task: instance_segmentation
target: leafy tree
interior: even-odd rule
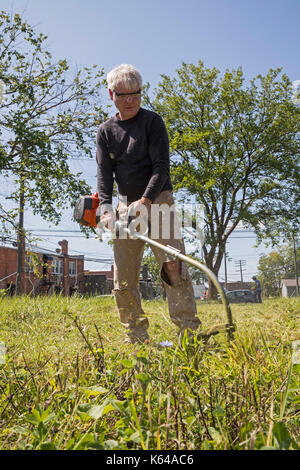
[[[152,281],[157,287],[161,285],[160,270],[159,265],[155,257],[149,247],[147,247],[145,253],[143,257],[142,266],[147,265],[147,268],[152,280]]]
[[[18,13],[11,17],[3,10],[0,14],[0,80],[5,87],[5,98],[0,104],[0,173],[15,182],[15,188],[9,196],[19,205],[22,198],[23,206],[31,206],[33,212],[54,223],[58,223],[63,209],[69,204],[73,204],[79,195],[91,190],[79,174],[73,174],[67,158],[77,156],[94,157],[95,133],[98,125],[105,117],[101,105],[100,93],[102,81],[103,71],[96,66],[72,72],[66,60],[53,62],[50,54],[45,48],[46,35],[37,33]],[[19,210],[9,211],[0,205],[0,214],[7,228],[9,223],[16,228]]]
[[[267,255],[260,255],[258,267],[258,275],[262,283],[265,295],[268,296],[280,295],[281,291],[281,281],[284,279],[295,279],[295,268],[293,248],[292,245],[287,244],[281,246],[276,250],[274,250]],[[297,250],[297,264],[298,272],[300,272],[300,247]]]
[[[175,190],[182,192],[184,201],[194,197],[197,203],[204,205],[206,214],[206,239],[202,250],[206,264],[217,276],[223,259],[226,240],[240,222],[254,229],[258,237],[273,236],[272,229],[278,217],[284,217],[291,225],[299,227],[300,214],[299,197],[299,145],[300,109],[292,101],[292,82],[280,69],[270,70],[266,76],[259,75],[245,85],[242,69],[226,71],[222,78],[216,68],[206,68],[200,60],[197,65],[182,63],[174,78],[164,75],[151,97],[147,93],[144,104],[162,115],[166,123],[170,138],[171,160],[171,171]],[[211,285],[210,295],[216,295]]]

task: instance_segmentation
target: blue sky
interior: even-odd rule
[[[172,74],[182,61],[193,62],[202,59],[207,66],[211,67],[215,66],[221,70],[242,66],[246,76],[250,78],[259,73],[265,73],[272,67],[282,66],[287,74],[294,80],[299,79],[299,24],[300,4],[299,0],[160,0],[116,0],[112,2],[100,0],[53,0],[49,2],[41,0],[1,0],[1,7],[8,10],[23,12],[30,22],[48,36],[48,48],[56,58],[66,58],[79,65],[99,64],[107,71],[120,63],[133,63],[141,72],[147,81],[156,84],[161,73]]]
[[[139,69],[146,82],[150,82],[153,89],[159,81],[161,74],[173,75],[182,62],[196,62],[201,59],[207,67],[215,67],[222,72],[241,66],[247,81],[259,74],[266,74],[270,68],[283,67],[283,71],[293,80],[300,80],[299,59],[299,34],[300,0],[126,0],[105,0],[52,0],[48,2],[43,0],[1,0],[1,9],[22,14],[35,28],[48,36],[47,47],[55,59],[65,58],[75,66],[89,66],[97,63],[107,72],[119,63],[131,63]],[[228,246],[229,256],[234,260],[228,265],[229,279],[234,280],[239,278],[234,261],[240,259],[248,259],[244,278],[249,279],[255,273],[258,255],[264,251],[264,247],[253,249],[254,238],[232,238]],[[69,250],[82,250],[92,256],[111,253],[110,249],[95,242],[69,238]],[[75,169],[84,173],[94,185],[95,163],[84,164],[79,161]],[[39,221],[28,215],[26,226],[39,227]],[[76,229],[66,216],[60,228]],[[59,238],[48,238],[49,242],[43,245],[53,249]],[[90,268],[97,269],[95,262]],[[253,236],[248,232],[245,236]],[[234,236],[243,236],[239,233]]]

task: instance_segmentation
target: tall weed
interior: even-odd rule
[[[144,302],[144,308],[149,317],[151,341],[149,345],[124,345],[123,334],[112,298],[65,298],[64,297],[2,298],[0,302],[0,341],[5,344],[6,354],[5,360],[0,366],[0,449],[69,450],[98,449],[205,449],[216,450],[235,449],[299,449],[300,409],[299,364],[292,360],[292,343],[299,339],[299,299],[270,299],[259,305],[233,305],[232,310],[237,329],[234,340],[229,344],[225,335],[214,336],[206,343],[185,336],[180,343],[168,316],[166,303],[162,301]],[[204,328],[224,320],[221,304],[198,305],[199,314]],[[167,340],[174,345],[167,347],[160,346],[161,342]]]

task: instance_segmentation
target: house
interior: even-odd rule
[[[83,293],[84,283],[84,255],[75,256],[68,253],[68,243],[65,239],[59,242],[60,247],[54,252],[46,250],[35,248],[26,249],[23,260],[24,264],[24,270],[22,277],[23,292],[26,294],[48,294],[61,292],[67,296],[76,291]],[[16,286],[17,262],[18,251],[16,247],[0,246],[0,289],[9,289],[12,294],[15,286]]]
[[[281,283],[282,295],[282,297],[294,297],[300,294],[300,290],[298,293],[297,290],[297,286],[296,279],[283,279]],[[298,284],[300,289],[300,276],[298,279]]]
[[[53,251],[35,248],[26,249],[23,259],[24,267],[23,271],[21,275],[22,281],[22,290],[24,294],[36,295],[61,293],[66,296],[71,295],[76,292],[83,295],[111,295],[113,290],[114,266],[108,271],[94,271],[84,270],[84,255],[70,255],[68,252],[68,243],[65,239],[59,242],[60,247]],[[7,293],[13,295],[17,284],[17,263],[18,251],[15,246],[0,246],[0,289],[6,289]],[[152,281],[148,274],[147,270],[144,265],[141,270],[141,274],[139,283],[142,298],[149,299],[161,294],[161,288],[154,286]]]

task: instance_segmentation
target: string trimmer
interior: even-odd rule
[[[128,216],[128,223],[117,221],[116,224],[116,231],[120,233],[126,233],[130,238],[139,239],[162,250],[176,260],[178,259],[203,271],[211,281],[219,294],[224,307],[228,323],[215,325],[199,333],[199,337],[206,339],[213,335],[223,332],[227,333],[229,342],[233,339],[233,332],[235,331],[235,327],[233,323],[232,313],[228,301],[220,284],[216,276],[207,266],[192,258],[182,253],[173,247],[168,245],[166,246],[148,237],[148,226],[147,224],[143,234],[133,229],[129,222],[131,218],[129,209]],[[98,194],[96,193],[91,196],[81,196],[77,201],[74,212],[74,217],[80,224],[104,229],[96,217],[96,213],[99,203]]]

